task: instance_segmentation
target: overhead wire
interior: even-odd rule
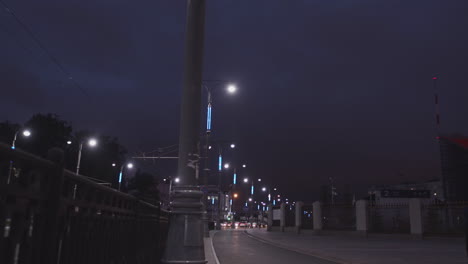
[[[28,26],[28,25],[21,20],[16,14],[10,6],[6,4],[4,0],[0,0],[0,2],[4,7],[6,12],[12,15],[15,20],[27,33],[36,43],[43,51],[49,58],[68,79],[75,84],[75,85],[86,97],[91,97],[89,93],[71,76],[70,72],[66,70],[62,63],[53,55],[36,35]]]

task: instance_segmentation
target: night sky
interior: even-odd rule
[[[333,177],[338,187],[351,183],[353,191],[362,194],[370,185],[408,181],[422,181],[440,177],[439,154],[435,131],[432,75],[438,72],[442,132],[468,134],[468,33],[468,5],[465,0],[389,0],[207,0],[204,79],[221,79],[236,83],[240,90],[236,96],[228,96],[220,91],[214,95],[213,123],[214,137],[234,140],[238,146],[237,158],[248,163],[248,176],[269,179],[292,199],[312,200],[318,197],[319,187]],[[4,0],[31,29],[70,74],[83,90],[65,75],[1,5],[0,20],[0,119],[23,123],[34,113],[56,113],[73,124],[76,129],[87,129],[118,137],[131,153],[152,150],[177,143],[182,82],[186,1],[181,0],[101,1],[81,0],[24,0],[20,1]],[[176,166],[171,164],[166,174],[175,173]]]

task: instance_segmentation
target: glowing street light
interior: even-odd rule
[[[31,133],[29,130],[24,130],[23,132],[23,136],[28,137],[32,134]]]
[[[79,146],[78,159],[77,161],[76,174],[79,174],[80,165],[81,161],[82,150],[83,146],[83,142],[81,142]],[[94,147],[97,146],[97,140],[93,138],[92,138],[88,140],[88,144],[90,147]]]
[[[258,182],[261,182],[261,178],[260,179],[259,177]]]
[[[242,167],[245,168],[246,168],[246,164],[243,164]]]
[[[236,198],[238,198],[238,194],[236,193],[234,193],[233,197]]]
[[[268,189],[265,187],[263,187],[262,190],[264,192]]]
[[[227,87],[227,89],[228,93],[233,94],[237,91],[237,87],[233,84],[229,84]]]
[[[72,143],[73,142],[69,140],[65,143],[67,143],[67,145],[71,145]]]
[[[244,183],[248,183],[248,178],[244,178],[243,181]]]
[[[180,178],[178,177],[174,179],[175,183],[179,183],[180,182]]]
[[[88,142],[89,146],[94,147],[97,145],[97,140],[95,139],[90,139]]]
[[[115,167],[116,165],[116,163],[112,163],[112,167]]]
[[[118,183],[119,183],[118,188],[119,192],[121,189],[121,185],[123,177],[123,173],[125,165],[126,164],[122,164],[120,170],[119,174],[119,178]],[[133,164],[131,163],[127,163],[126,167],[129,169],[132,169],[133,168]]]
[[[252,198],[247,199],[249,200],[250,203],[252,200]]]
[[[225,163],[227,164],[224,164],[224,168],[227,169],[230,167],[229,163]]]
[[[16,142],[18,134],[20,131],[16,131],[16,134],[15,132],[13,140],[12,142],[11,149],[13,149],[13,151],[16,147]],[[27,137],[31,136],[31,132],[29,130],[25,129],[26,130],[21,131],[21,134],[25,137]]]
[[[235,144],[231,144],[230,147],[233,149],[236,147]]]

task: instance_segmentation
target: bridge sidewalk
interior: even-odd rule
[[[287,232],[268,232],[264,229],[248,229],[247,232],[251,237],[276,246],[344,264],[391,264],[400,263],[417,264],[421,263],[428,264],[437,264],[468,263],[468,259],[465,253],[464,240],[460,238],[433,238],[421,240],[398,237],[371,237],[367,238],[363,237],[342,236],[336,235],[321,236],[310,234],[298,234]]]

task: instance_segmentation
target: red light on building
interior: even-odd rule
[[[434,77],[431,79],[436,80],[437,80],[437,77]]]

